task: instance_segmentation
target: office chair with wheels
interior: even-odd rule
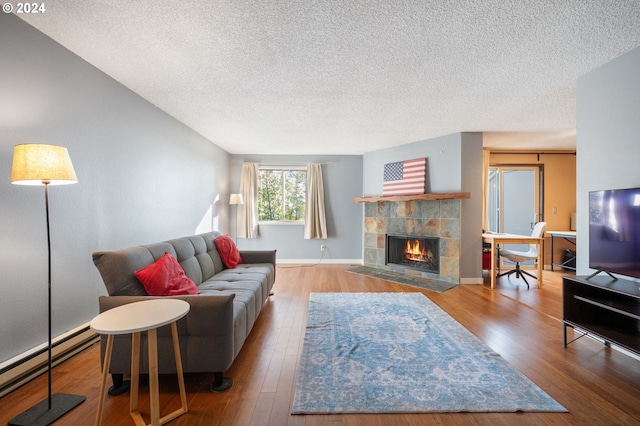
[[[528,251],[508,250],[499,249],[499,256],[503,257],[516,263],[515,265],[515,269],[499,274],[498,277],[507,276],[515,273],[517,278],[521,277],[529,289],[529,284],[525,277],[527,275],[537,280],[535,276],[520,268],[520,262],[531,260],[536,260],[538,256],[538,244],[530,244]],[[543,237],[546,226],[546,222],[537,222],[534,227],[531,236],[538,238]]]

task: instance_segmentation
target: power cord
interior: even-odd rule
[[[278,266],[279,268],[288,269],[302,268],[313,267],[318,266],[322,261],[324,257],[324,253],[328,250],[326,249],[321,251],[321,255],[317,262],[316,263],[308,264],[300,264],[288,266]]]

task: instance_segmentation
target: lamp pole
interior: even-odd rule
[[[48,410],[52,410],[52,286],[51,271],[52,267],[51,263],[51,249],[50,228],[49,205],[48,189],[50,182],[48,181],[43,181],[45,193],[46,228],[47,236],[48,269]]]
[[[230,205],[235,205],[236,207],[235,211],[236,215],[235,222],[235,236],[234,234],[236,244],[237,244],[237,240],[238,236],[237,237],[238,221],[238,209],[237,205],[239,205],[243,204],[243,198],[242,194],[238,193],[235,193],[230,195]]]
[[[78,181],[66,148],[52,145],[34,144],[24,144],[15,146],[12,170],[12,183],[20,185],[45,185],[45,206],[47,241],[47,265],[48,273],[47,277],[48,287],[48,344],[47,348],[48,354],[47,366],[48,380],[48,397],[10,420],[8,424],[12,426],[43,425],[49,425],[87,399],[85,396],[62,393],[52,394],[52,272],[49,203],[49,185],[56,184],[72,184]]]

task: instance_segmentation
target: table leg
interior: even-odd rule
[[[139,365],[140,361],[141,332],[132,333],[132,344],[131,367],[130,394],[130,414],[136,425],[141,426],[146,426],[146,423],[139,412],[138,406],[139,386],[139,373],[140,369]]]
[[[491,273],[490,280],[492,290],[495,286],[496,282],[496,274],[497,276],[496,267],[496,245],[493,241],[491,244],[491,270],[490,275]]]
[[[148,332],[149,367],[150,395],[151,426],[160,426],[159,407],[159,390],[158,367],[157,338],[157,329],[150,329]]]
[[[554,258],[553,260],[554,252],[554,236],[552,233],[550,237],[551,259],[551,271],[555,270],[554,269]]]
[[[101,385],[96,418],[95,424],[98,426],[102,425],[102,417],[104,405],[104,401],[106,385],[111,358],[113,345],[114,336],[110,334],[107,338],[107,342],[104,361],[102,374]]]
[[[164,417],[160,418],[159,393],[157,335],[157,329],[151,329],[147,331],[149,358],[149,389],[151,426],[158,426],[166,423],[187,412],[187,400],[178,337],[177,326],[175,322],[171,324],[175,359],[182,406],[178,409]],[[131,397],[131,415],[136,425],[142,426],[147,425],[138,410],[138,386],[140,347],[140,333],[134,333],[132,338]]]
[[[176,364],[176,368],[179,384],[180,393],[182,406],[182,411],[178,415],[188,412],[187,404],[186,391],[184,381],[183,369],[182,365],[181,358],[177,328],[177,323],[173,322],[171,325],[174,352],[174,356]]]
[[[538,287],[542,289],[543,277],[543,273],[544,251],[544,239],[541,239],[538,245],[539,248],[538,253]]]
[[[140,349],[140,333],[132,333],[132,344],[131,367],[130,390],[130,413],[138,413],[139,378],[139,371]]]
[[[180,408],[165,416],[160,419],[160,424],[163,425],[168,422],[187,412],[188,411],[187,404],[186,392],[183,373],[177,328],[176,322],[172,322],[171,327],[174,353],[174,357],[176,364],[176,369],[180,392],[181,404]]]

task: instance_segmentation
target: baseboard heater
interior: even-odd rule
[[[15,357],[0,365],[0,398],[11,392],[41,374],[47,372],[48,362],[48,346],[46,343],[33,349]],[[52,362],[53,366],[58,365],[89,346],[99,341],[99,335],[91,330],[88,322],[52,340]]]

